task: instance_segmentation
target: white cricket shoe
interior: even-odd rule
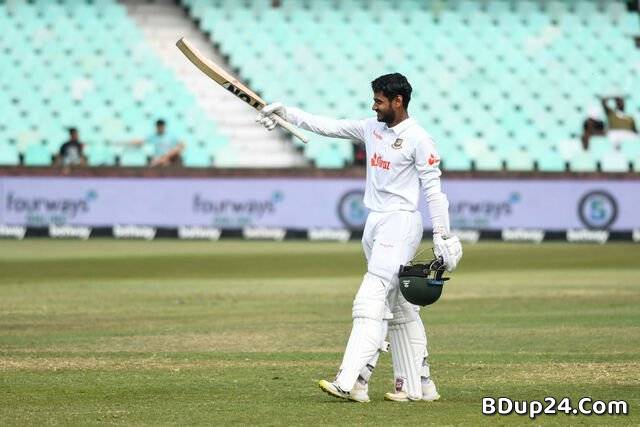
[[[388,401],[401,402],[418,401],[421,399],[414,399],[410,398],[408,394],[404,391],[396,391],[394,392],[389,392],[385,393],[384,398],[384,399]]]
[[[420,401],[418,400],[427,401],[437,401],[440,397],[439,393],[438,393],[434,382],[430,379],[422,381],[422,395],[421,399],[416,399],[410,398],[406,392],[402,390],[402,386],[401,382],[399,387],[396,383],[396,390],[392,392],[385,393],[384,399],[390,401],[399,402]]]
[[[435,401],[441,398],[437,390],[435,384],[430,378],[425,381],[423,377],[422,384],[422,401]]]
[[[320,389],[332,396],[343,399],[362,403],[366,403],[370,401],[366,390],[355,390],[351,393],[343,390],[336,384],[325,380],[320,380],[319,385]]]

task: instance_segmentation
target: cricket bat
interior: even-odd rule
[[[261,110],[266,104],[264,100],[254,92],[217,64],[203,56],[187,39],[182,38],[177,41],[176,45],[191,62],[206,75],[226,89],[231,93],[244,101],[257,110]],[[308,138],[292,125],[274,113],[273,117],[280,126],[286,129],[304,143],[308,143]]]

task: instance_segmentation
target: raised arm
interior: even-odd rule
[[[297,126],[323,136],[364,141],[364,120],[339,120],[311,114],[294,107],[286,107],[279,103],[275,103],[266,106],[261,110],[256,120],[271,131],[275,126],[271,117],[274,114]]]

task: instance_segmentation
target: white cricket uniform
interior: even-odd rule
[[[350,139],[365,142],[367,157],[367,168],[364,204],[371,211],[367,219],[362,240],[364,252],[368,263],[368,271],[355,298],[353,308],[354,325],[336,382],[345,391],[351,390],[364,366],[374,364],[386,334],[386,323],[388,319],[396,381],[399,375],[409,382],[405,373],[408,363],[428,377],[428,371],[421,370],[426,354],[426,335],[416,307],[408,303],[398,291],[397,274],[400,265],[405,264],[413,258],[422,238],[423,227],[418,205],[421,189],[427,200],[434,231],[449,233],[448,200],[441,191],[439,163],[440,159],[432,138],[414,119],[408,118],[392,128],[374,118],[359,120],[336,120],[313,115],[296,108],[287,107],[286,120],[297,126],[325,136]],[[394,324],[401,324],[411,330],[407,340],[414,348],[413,352],[395,348],[393,336]],[[407,384],[409,395],[418,395],[414,375],[413,384]]]

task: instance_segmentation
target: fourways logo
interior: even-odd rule
[[[16,214],[24,217],[23,221],[27,225],[31,226],[64,225],[69,223],[73,223],[76,218],[81,215],[89,212],[92,204],[98,197],[97,191],[93,190],[89,190],[80,198],[62,197],[30,196],[22,196],[12,191],[7,192],[5,200],[5,212],[9,215]]]
[[[452,226],[456,228],[480,228],[489,227],[504,218],[512,215],[517,205],[521,203],[522,197],[519,192],[513,192],[507,196],[506,200],[471,201],[463,200],[451,203],[450,209]]]
[[[197,214],[212,215],[212,225],[220,227],[237,228],[259,225],[259,221],[265,217],[276,213],[278,205],[284,200],[284,196],[283,192],[278,190],[273,192],[268,198],[262,199],[253,198],[241,199],[235,199],[231,198],[223,199],[207,199],[198,193],[194,195],[192,206],[193,212]]]

